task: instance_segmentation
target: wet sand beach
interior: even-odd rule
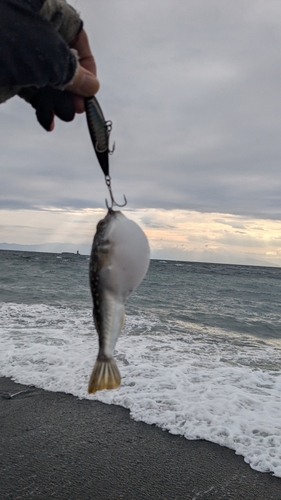
[[[135,500],[227,500],[281,500],[281,479],[252,470],[244,461],[243,457],[235,455],[234,451],[206,441],[189,441],[179,436],[174,436],[156,427],[132,420],[127,409],[90,400],[80,400],[68,394],[51,392],[18,384],[6,378],[0,378],[0,500],[15,499],[102,500],[116,499]],[[9,399],[9,396],[19,391],[26,391]]]

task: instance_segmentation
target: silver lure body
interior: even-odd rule
[[[85,105],[86,115],[88,126],[89,131],[93,145],[95,151],[99,162],[105,176],[109,176],[109,167],[108,154],[114,153],[114,146],[111,152],[109,146],[109,138],[112,125],[112,121],[106,121],[100,106],[96,98],[93,95],[93,97],[85,99]]]

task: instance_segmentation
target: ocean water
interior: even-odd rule
[[[205,439],[233,449],[254,469],[281,477],[281,268],[271,268],[153,260],[147,275],[140,287],[127,301],[125,326],[117,344],[115,356],[122,375],[122,386],[117,390],[100,392],[92,396],[87,395],[87,384],[97,354],[98,342],[92,319],[91,300],[88,282],[89,257],[82,256],[5,251],[0,251],[0,375],[10,377],[20,383],[33,385],[53,391],[62,391],[82,398],[96,399],[108,404],[121,405],[129,409],[133,419],[153,424],[189,439]]]

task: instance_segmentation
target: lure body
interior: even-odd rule
[[[112,126],[111,122],[105,120],[103,113],[97,100],[93,95],[93,97],[85,99],[85,104],[86,114],[89,131],[94,148],[100,165],[102,169],[105,176],[109,176],[109,165],[108,154],[113,153],[109,149],[109,138]]]

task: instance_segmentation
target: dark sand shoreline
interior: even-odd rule
[[[131,420],[129,411],[121,407],[88,400],[80,400],[71,395],[46,391],[17,384],[7,378],[0,378],[0,500],[12,499],[103,500],[228,500],[281,500],[281,479],[252,470],[244,461],[231,450],[206,441],[189,441],[179,436],[174,436],[156,427]],[[11,393],[31,389],[11,399],[4,399],[5,392]]]

